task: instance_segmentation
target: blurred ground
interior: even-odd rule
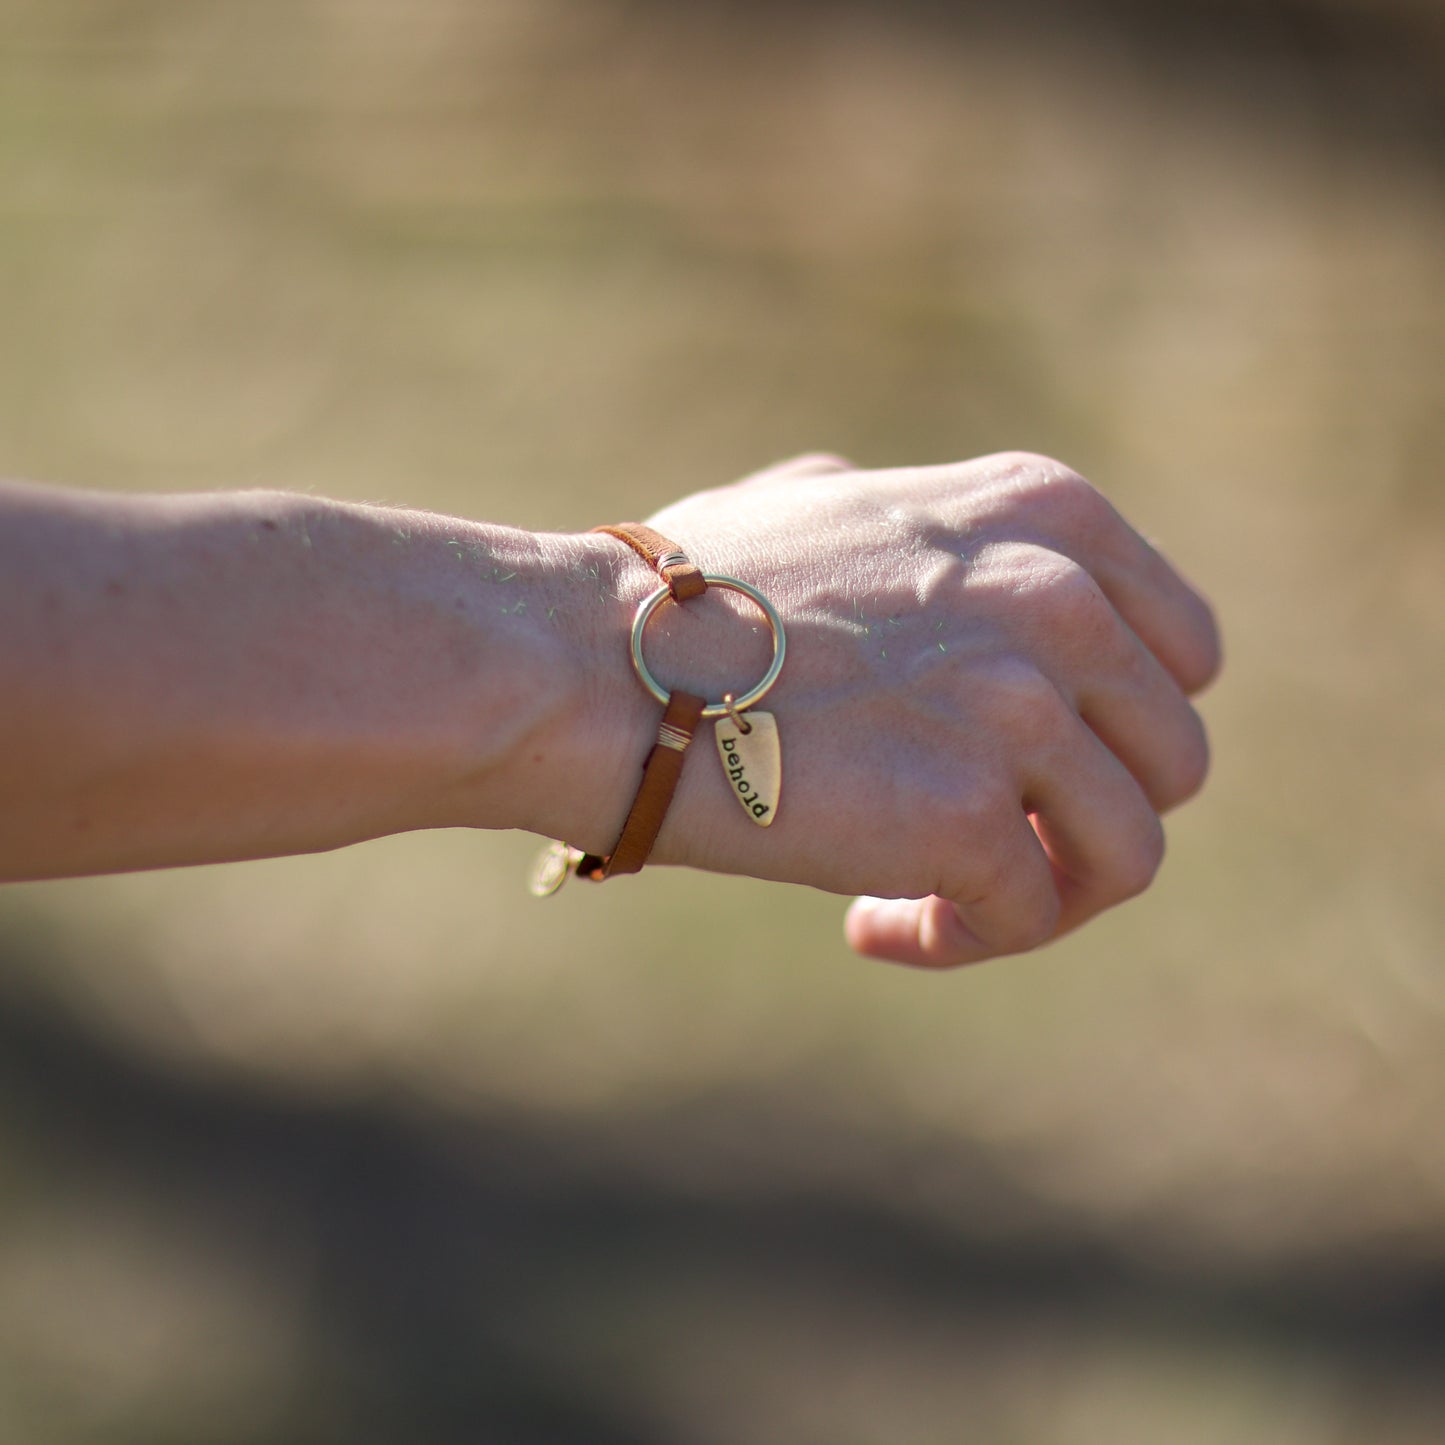
[[[1445,761],[1445,18],[1424,0],[1213,5],[665,5],[610,0],[4,1],[0,5],[0,465],[19,476],[132,489],[279,485],[568,529],[651,507],[795,451],[825,446],[879,466],[1021,446],[1057,454],[1090,475],[1217,600],[1231,658],[1205,709],[1218,755],[1211,788],[1170,823],[1171,859],[1150,895],[1042,955],[936,979],[853,961],[840,945],[838,899],[670,873],[532,908],[519,888],[529,840],[458,833],[390,840],[326,857],[0,891],[0,1435],[23,1442],[823,1442],[1430,1443],[1445,1437]],[[699,945],[686,970],[621,943],[638,894]]]

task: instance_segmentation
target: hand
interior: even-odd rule
[[[784,783],[774,826],[755,828],[731,799],[708,734],[700,737],[654,855],[655,859],[863,894],[847,915],[847,940],[861,954],[941,968],[1034,948],[1144,889],[1156,873],[1165,847],[1159,815],[1199,789],[1209,761],[1204,727],[1187,699],[1215,676],[1221,652],[1209,606],[1092,486],[1066,467],[1039,456],[1007,454],[956,465],[862,472],[833,457],[802,457],[734,485],[688,497],[650,519],[709,571],[743,577],[769,595],[788,627],[787,667],[763,706],[779,719]],[[676,652],[653,669],[666,683],[718,694],[717,658]],[[743,668],[723,685],[744,689],[761,670],[767,648],[727,664]]]

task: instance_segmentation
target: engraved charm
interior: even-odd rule
[[[572,870],[584,854],[559,840],[546,845],[537,856],[528,874],[528,887],[532,895],[539,898],[549,896],[557,892],[569,878]]]
[[[749,711],[720,719],[716,724],[715,735],[720,760],[729,785],[748,817],[760,827],[770,826],[776,814],[781,786],[781,762],[779,736],[775,716],[766,712]]]

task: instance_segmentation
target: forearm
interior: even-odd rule
[[[598,829],[606,801],[578,796],[572,817],[558,817],[556,778],[577,772],[575,713],[592,705],[591,629],[610,621],[614,582],[596,538],[545,536],[426,514],[266,493],[133,498],[4,485],[0,503],[0,877],[29,878],[316,851],[395,831],[449,825]]]

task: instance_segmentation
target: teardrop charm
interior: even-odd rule
[[[583,856],[581,852],[560,841],[548,842],[537,856],[528,875],[528,888],[534,897],[546,897],[555,893],[565,884],[573,869]]]
[[[720,719],[716,724],[715,735],[720,760],[731,790],[750,819],[759,826],[769,827],[776,816],[781,786],[781,765],[779,736],[775,717],[768,712],[749,711]]]

